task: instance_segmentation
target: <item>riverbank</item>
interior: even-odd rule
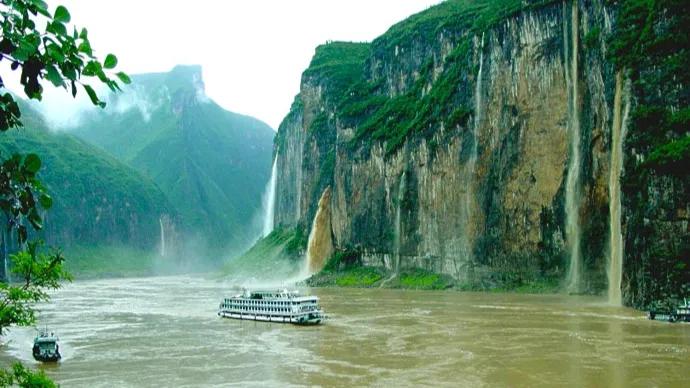
[[[403,269],[397,274],[382,267],[353,266],[342,269],[327,268],[305,280],[306,285],[312,287],[343,287],[366,288],[381,288],[427,290],[445,290],[468,291],[497,292],[506,292],[532,294],[553,294],[562,291],[558,280],[549,278],[530,282],[495,283],[486,282],[482,283],[461,283],[449,276],[428,271],[418,268],[411,268]]]

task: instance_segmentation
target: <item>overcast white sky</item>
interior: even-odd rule
[[[224,108],[232,111],[257,117],[276,129],[288,111],[294,95],[298,93],[301,73],[307,67],[316,46],[328,40],[369,41],[382,34],[393,24],[438,2],[434,0],[248,0],[241,1],[199,0],[192,1],[170,0],[48,0],[52,10],[59,4],[65,5],[72,13],[72,22],[78,27],[87,27],[92,45],[102,60],[108,52],[116,53],[119,60],[118,69],[131,73],[168,71],[177,64],[202,64],[207,94]]]

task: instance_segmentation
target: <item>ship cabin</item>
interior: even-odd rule
[[[320,323],[323,316],[316,296],[302,296],[297,291],[279,290],[261,290],[253,291],[246,290],[241,294],[223,300],[219,307],[219,315],[230,318],[297,323]]]

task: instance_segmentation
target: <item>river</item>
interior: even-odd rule
[[[31,359],[32,328],[13,328],[0,349],[0,364],[6,366],[16,359],[42,369],[64,387],[201,386],[351,386],[355,385],[396,386],[428,385],[437,386],[600,386],[617,387],[640,386],[683,386],[690,366],[690,324],[670,324],[646,320],[643,313],[625,308],[608,306],[603,299],[557,295],[534,295],[333,288],[313,289],[331,319],[317,328],[224,319],[216,317],[216,308],[222,296],[227,295],[230,285],[218,279],[189,276],[77,281],[52,294],[52,303],[42,306],[39,321],[57,329],[64,359],[57,365],[40,365]]]

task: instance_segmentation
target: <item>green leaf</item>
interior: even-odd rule
[[[49,43],[46,47],[46,52],[55,62],[60,63],[64,62],[65,61],[65,57],[63,52],[60,46],[54,43]]]
[[[88,30],[86,28],[82,28],[81,33],[80,31],[79,38],[82,39],[87,40],[88,38]]]
[[[68,63],[65,63],[60,67],[62,72],[63,76],[72,81],[75,81],[77,77],[77,73],[75,69],[72,65]]]
[[[84,84],[83,86],[89,97],[94,105],[99,105],[100,101],[96,93],[92,87],[90,85]]]
[[[67,35],[67,31],[65,25],[58,21],[54,21],[47,26],[46,31],[54,34],[63,36]]]
[[[26,157],[24,161],[24,168],[29,172],[34,174],[38,172],[41,166],[41,162],[40,158],[37,154],[31,153],[26,156]]]
[[[112,54],[108,54],[105,59],[103,65],[104,68],[108,69],[112,69],[116,67],[118,61],[116,56]]]
[[[106,85],[110,88],[111,91],[116,92],[120,92],[121,90],[119,86],[116,81],[114,81],[109,79],[105,81]]]
[[[32,4],[36,7],[36,11],[42,15],[48,17],[51,15],[48,12],[48,6],[46,2],[42,0],[31,0]]]
[[[125,84],[131,84],[131,79],[126,73],[122,72],[115,73],[117,74],[115,75]]]
[[[67,23],[70,21],[71,17],[67,8],[61,5],[57,7],[53,17],[53,19],[59,22],[63,23]]]
[[[54,66],[50,65],[46,67],[46,77],[54,86],[59,87],[64,87],[65,85],[63,80],[62,77]]]
[[[88,55],[90,56],[93,55],[92,50],[92,49],[88,40],[85,40],[81,42],[78,47],[78,51]]]
[[[48,209],[52,207],[52,202],[53,204],[52,198],[47,194],[44,193],[40,195],[39,200],[39,201],[41,205],[44,209]]]
[[[86,76],[96,76],[100,74],[101,73],[103,73],[102,66],[99,61],[94,60],[90,61],[89,61],[83,69],[82,74]]]

